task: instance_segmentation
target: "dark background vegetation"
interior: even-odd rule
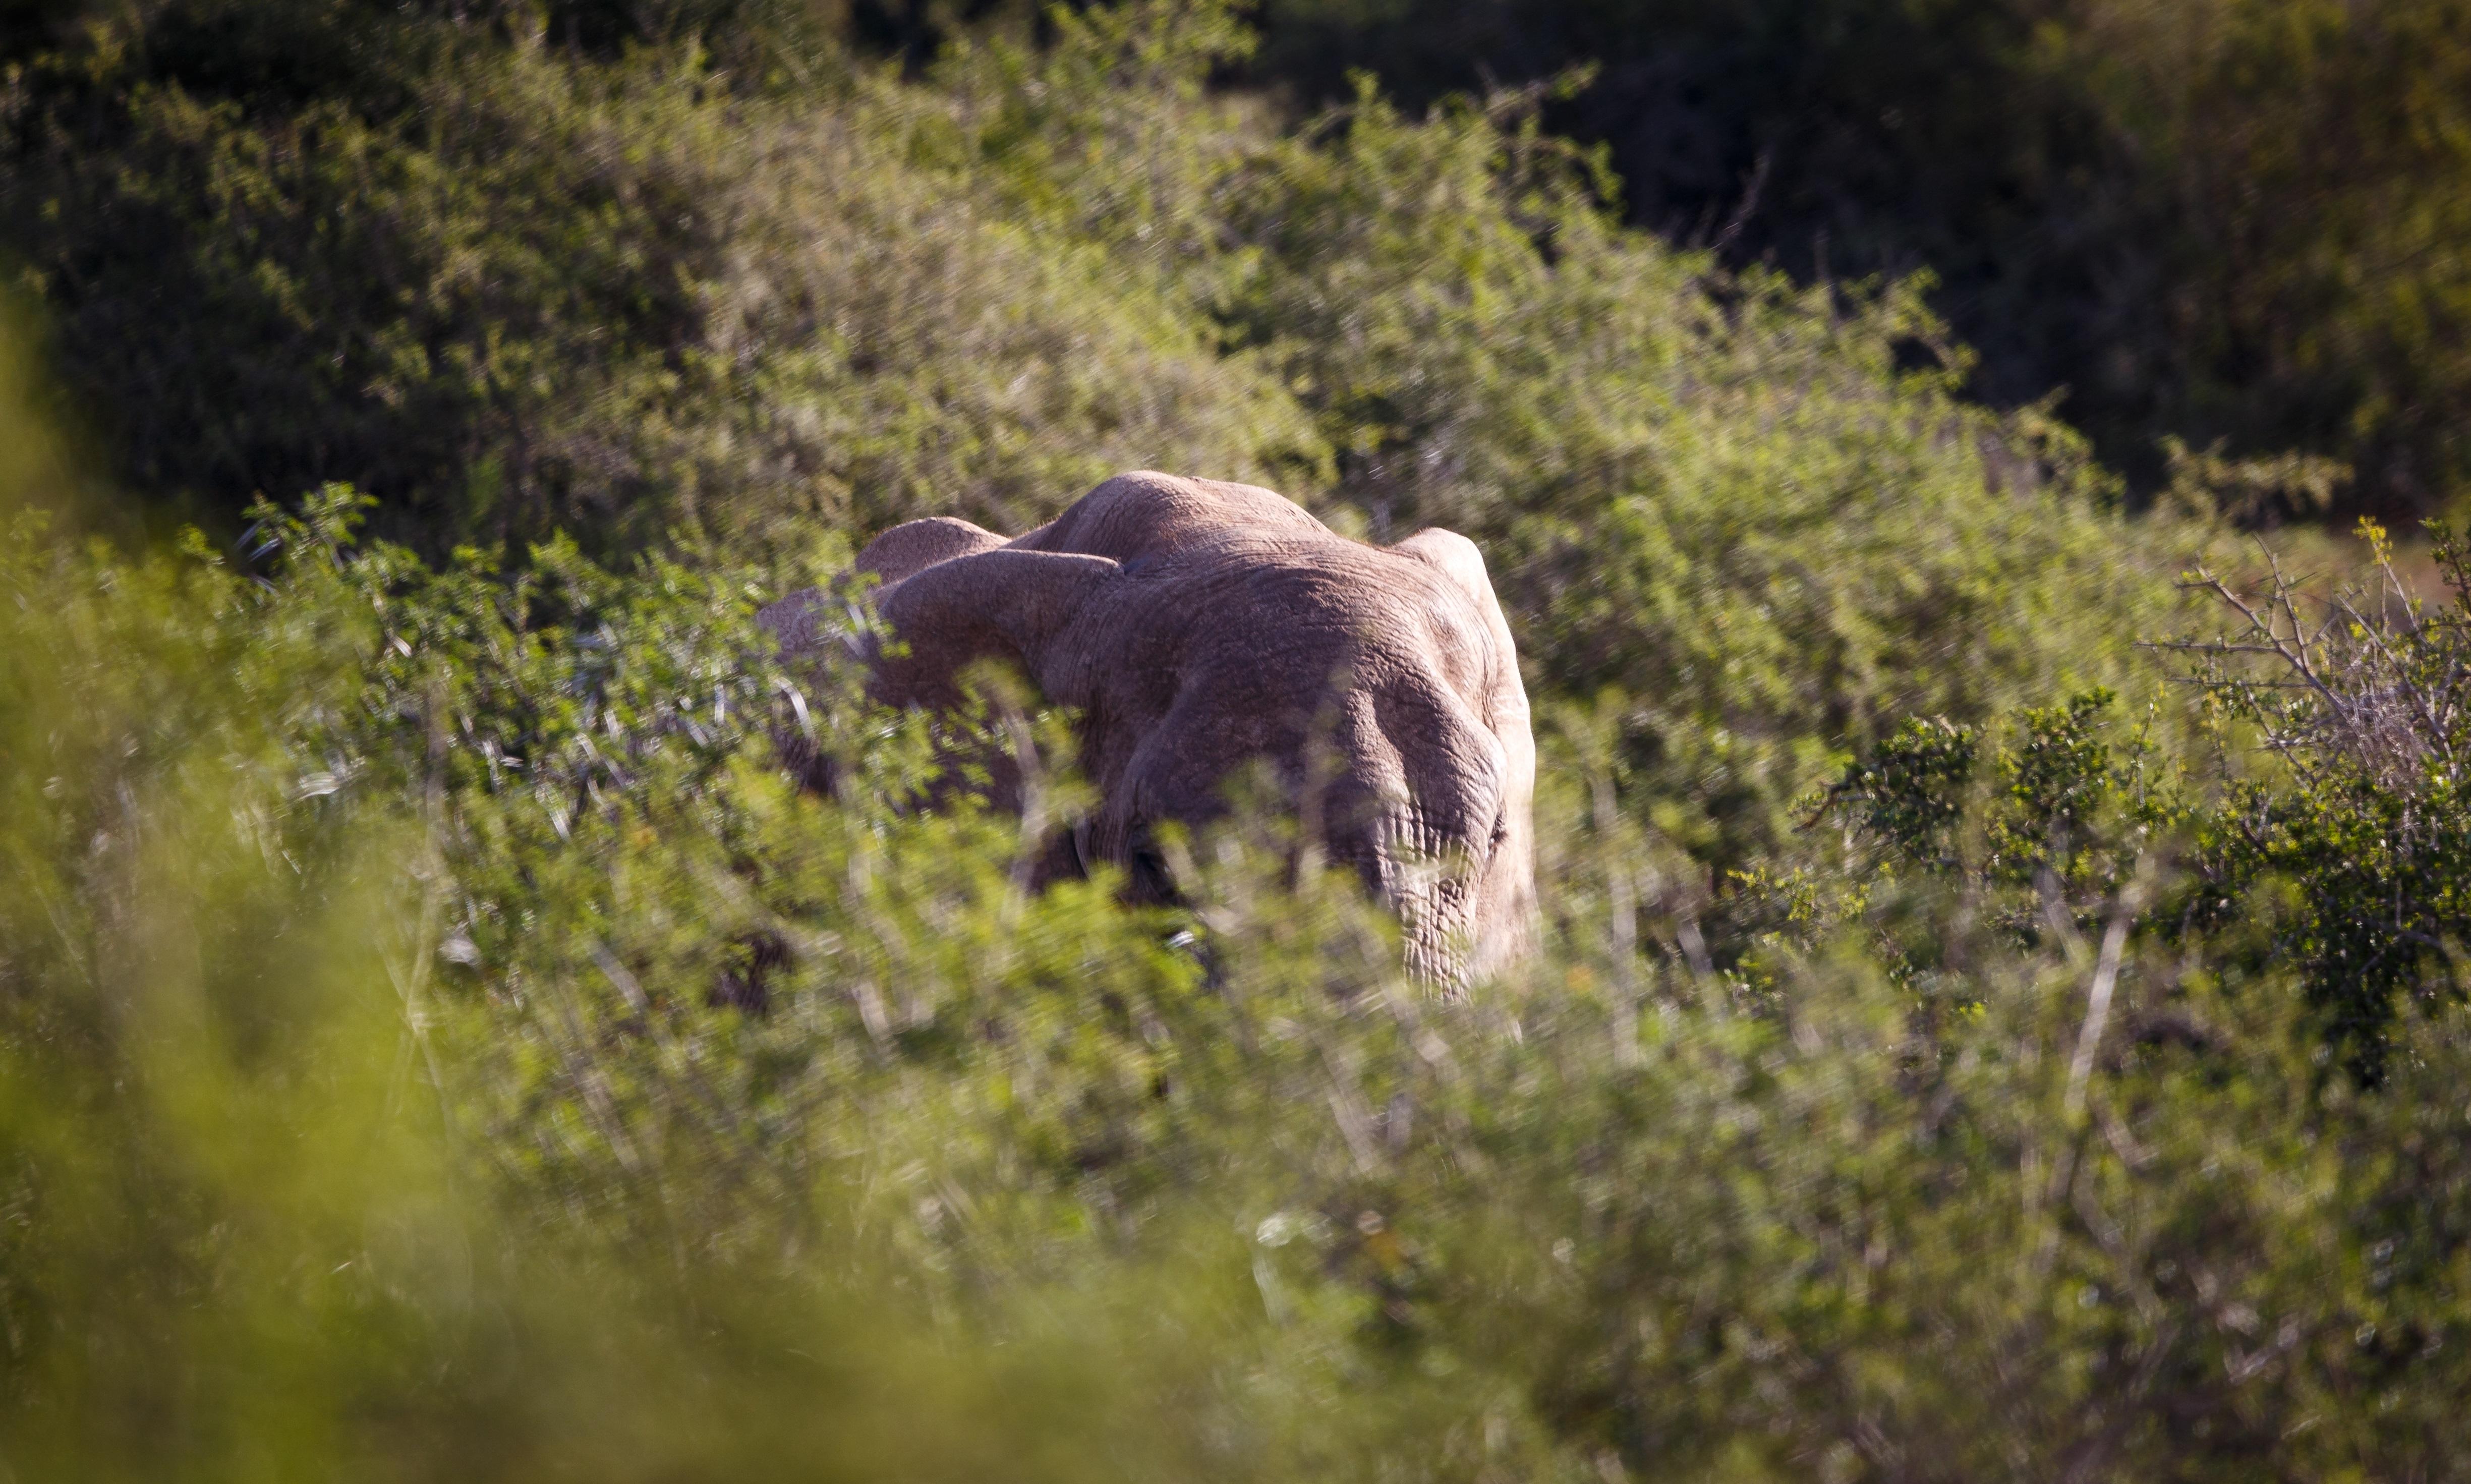
[[[1612,0],[1565,4],[1269,0],[1261,71],[1322,97],[1340,91],[1344,68],[1370,68],[1409,100],[1593,67],[1591,82],[1545,113],[1554,129],[1609,145],[1630,218],[1682,240],[1720,244],[1729,262],[1774,261],[1802,279],[1934,272],[1933,302],[1980,357],[1971,385],[1980,396],[2015,405],[2065,389],[2064,413],[2143,488],[2163,478],[2160,437],[2248,455],[2302,449],[2348,461],[2358,476],[2343,503],[2395,518],[2447,509],[2471,472],[2461,430],[2471,370],[2462,354],[2471,278],[2462,245],[2471,226],[2471,13],[2448,0],[2378,4],[2115,0]]]
[[[2471,563],[2441,529],[2465,482],[2465,10],[2433,0],[1225,5],[1181,0],[1061,9],[790,0],[12,0],[0,10],[0,1474],[12,1478],[2449,1479],[2471,1458],[2471,1027],[2460,1008],[2471,917]],[[1482,547],[1537,705],[1541,952],[1459,997],[1401,978],[1395,924],[1309,864],[1277,799],[1236,778],[1225,827],[1167,842],[1179,903],[1129,908],[1109,877],[1027,895],[1024,869],[1083,804],[1064,720],[998,676],[962,718],[884,716],[841,670],[785,671],[751,615],[898,519],[954,513],[1018,531],[1132,466],[1267,482],[1365,539],[1447,524]],[[1026,820],[917,807],[942,727],[1014,750],[1038,804]],[[793,788],[783,747],[829,757],[829,795]]]
[[[2407,522],[2451,509],[2471,472],[2459,426],[2471,394],[2471,21],[2452,0],[2357,5],[2332,0],[2087,0],[1499,3],[1495,0],[1263,0],[1257,52],[1220,66],[1218,85],[1264,88],[1294,109],[1344,99],[1358,69],[1413,110],[1447,95],[1567,82],[1541,113],[1555,133],[1607,146],[1626,219],[1736,265],[1773,263],[1805,283],[1931,274],[1930,302],[1973,354],[1968,390],[2007,407],[2051,398],[2143,499],[2169,483],[2165,438],[2239,457],[2312,452],[2348,467],[2333,504]],[[892,58],[920,73],[953,37],[990,30],[1036,37],[1044,22],[1021,0],[557,0],[553,3],[155,0],[15,0],[0,26],[0,48],[22,59],[102,23],[120,56],[106,91],[147,80],[263,109],[330,99],[373,121],[415,107],[409,71],[475,32],[536,28],[550,45],[592,58],[694,37],[737,88],[794,88],[859,59]],[[88,373],[107,402],[134,390],[101,365]]]

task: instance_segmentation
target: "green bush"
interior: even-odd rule
[[[614,71],[567,61],[534,45],[483,46],[466,37],[446,62],[418,75],[402,112],[374,121],[332,99],[269,114],[266,96],[217,100],[180,85],[106,78],[106,96],[30,88],[0,196],[103,441],[134,485],[234,514],[252,498],[347,479],[381,498],[381,528],[440,551],[457,539],[521,540],[569,527],[604,549],[645,545],[680,524],[740,542],[783,539],[789,525],[867,528],[931,509],[1033,522],[1103,475],[1146,462],[1273,479],[1285,460],[1315,460],[1313,434],[1272,383],[1153,294],[1126,291],[1102,258],[1022,232],[912,157],[933,146],[927,100],[885,83],[807,106],[733,98],[692,58],[664,53]]]
[[[1834,781],[1821,806],[1861,838],[1856,869],[1956,879],[2031,943],[2049,927],[2144,913],[2159,938],[2211,962],[2226,954],[2253,969],[2271,962],[2294,973],[2319,1051],[2365,1085],[2388,1075],[2407,1005],[2442,1006],[2460,1001],[2466,821],[2462,799],[2464,646],[2471,633],[2471,571],[2459,536],[2436,529],[2433,555],[2451,596],[2426,601],[2400,572],[2385,531],[2369,523],[2363,530],[2372,561],[2366,577],[2317,592],[2273,561],[2253,587],[2198,569],[2186,580],[2217,601],[2227,624],[2216,637],[2170,640],[2203,705],[2202,742],[2162,753],[2150,722],[2118,739],[2104,735],[2114,696],[2095,691],[2059,707],[2024,709],[2007,738],[1986,749],[1983,730],[1935,718],[1911,720]],[[1756,878],[1753,899],[1791,896],[1786,883]],[[1866,896],[1840,890],[1831,906],[1861,909]],[[2167,864],[2171,889],[2156,896],[2149,879]]]
[[[2386,1072],[2401,1000],[2451,1002],[2461,998],[2460,944],[2471,831],[2463,800],[2461,683],[2471,633],[2471,564],[2459,535],[2436,527],[2433,556],[2451,595],[2424,601],[2395,568],[2393,549],[2380,527],[2362,525],[2373,564],[2366,578],[2315,598],[2276,564],[2256,592],[2244,593],[2206,571],[2192,576],[2229,609],[2223,638],[2178,643],[2202,660],[2196,677],[2225,732],[2247,735],[2279,765],[2234,786],[2206,847],[2205,877],[2217,919],[2262,881],[2286,882],[2297,907],[2273,946],[2298,966],[2324,1036],[2357,1075],[2373,1080]]]
[[[1417,110],[1458,91],[1542,89],[1550,128],[1608,146],[1632,223],[1821,286],[1933,274],[1929,304],[1982,356],[1965,369],[1973,392],[2000,406],[2036,405],[2054,395],[2143,500],[2170,487],[2172,443],[2244,459],[2305,451],[2346,471],[2327,491],[2345,507],[2427,515],[2461,493],[2464,276],[2463,19],[2459,0],[2350,6],[2317,0],[1956,5],[1876,0],[1710,5],[1701,0],[1563,0],[1548,6],[1277,0],[1251,11],[1264,44],[1227,48],[1223,9],[1184,6],[1165,48],[1212,58],[1190,80],[1259,90],[1207,109],[1172,89],[1136,105],[1174,127],[1094,136],[1158,153],[1139,172],[1273,133],[1318,102],[1345,102],[1360,67]],[[872,0],[152,0],[108,6],[72,3],[0,18],[0,59],[24,68],[8,92],[21,175],[26,144],[59,126],[85,160],[130,149],[131,100],[163,91],[241,108],[279,152],[295,125],[337,110],[460,164],[499,164],[531,119],[473,145],[419,137],[442,79],[477,82],[508,51],[535,50],[574,72],[692,71],[695,95],[741,130],[766,110],[843,112],[887,53],[923,79],[948,48],[985,53],[989,37],[1063,39],[1112,24],[1109,7]],[[381,488],[371,448],[291,444],[315,469],[225,468],[180,478],[228,512],[260,485],[280,493],[336,477]],[[1116,113],[1159,79],[1155,67],[1049,71],[1030,115]],[[113,414],[159,390],[102,346],[80,379]],[[70,219],[67,235],[10,233],[43,272],[109,240],[114,229]],[[143,319],[144,280],[116,277],[91,289]],[[321,318],[376,314],[344,284]],[[370,377],[349,366],[323,393],[349,399]],[[195,230],[214,208],[192,201],[173,224]],[[14,214],[54,194],[38,171]],[[734,144],[702,171],[735,178]],[[1214,255],[1225,242],[1202,233],[1178,242]]]
[[[1263,259],[1231,293],[1233,321],[1282,358],[1341,453],[1337,490],[1377,536],[1447,523],[1483,543],[1533,671],[1550,693],[1586,695],[1610,685],[1636,698],[1626,727],[1652,793],[1694,799],[1714,817],[1659,821],[1680,839],[1721,861],[1773,844],[1783,803],[1816,779],[1828,740],[1866,739],[1910,709],[1970,713],[2058,686],[2128,678],[2140,663],[2117,637],[2161,619],[2172,597],[2139,562],[2136,548],[2201,535],[2151,526],[2134,533],[2105,511],[2109,489],[2068,433],[2036,414],[2000,418],[1957,401],[1949,370],[1899,371],[1899,346],[1941,336],[1910,286],[1886,286],[1847,306],[1765,274],[1712,282],[1710,263],[1610,224],[1567,153],[1523,125],[1462,110],[1411,126],[1370,96],[1318,135],[1297,139],[1243,179],[1237,221]]]
[[[2168,483],[2161,439],[2263,457],[2301,448],[2354,467],[2345,506],[2425,516],[2461,499],[2471,471],[2460,431],[2471,393],[2462,329],[2471,285],[2460,251],[2471,193],[2465,129],[2471,14],[2459,0],[2390,0],[2367,7],[2326,0],[2031,0],[1986,4],[1875,0],[1268,0],[1257,78],[1324,98],[1344,96],[1358,66],[1417,104],[1448,91],[1530,83],[1584,67],[1592,82],[1550,110],[1554,128],[1610,147],[1634,219],[1681,239],[1721,244],[1733,262],[1775,262],[1807,281],[1935,271],[1934,305],[1983,356],[1973,384],[1986,398],[2015,405],[2066,389],[2066,412],[2143,491]]]

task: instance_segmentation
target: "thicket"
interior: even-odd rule
[[[2144,492],[2170,482],[2162,439],[2255,458],[2300,448],[2352,466],[2338,506],[2415,520],[2457,507],[2471,481],[2471,364],[2462,353],[2471,285],[2471,10],[2457,0],[1264,0],[1265,50],[1256,73],[1322,98],[1345,95],[1347,68],[1370,68],[1409,101],[1590,69],[1591,82],[1546,111],[1553,129],[1610,147],[1633,219],[1683,240],[1720,246],[1729,261],[1771,261],[1807,279],[1935,271],[1934,306],[1981,355],[1972,385],[1990,401],[2021,405],[2065,388],[2064,413]]]
[[[1627,748],[1711,817],[1669,823],[1693,848],[1734,856],[1768,837],[1834,739],[1862,740],[1909,708],[1963,714],[2055,686],[2119,682],[2133,656],[2087,624],[2157,625],[2169,598],[2103,507],[2112,485],[2069,430],[2037,411],[1995,415],[1956,397],[1962,358],[1908,283],[1847,296],[1718,265],[1616,224],[1591,161],[1541,131],[1516,98],[1409,120],[1371,93],[1295,132],[1202,85],[1251,38],[1210,6],[1064,19],[1043,51],[1000,42],[953,52],[926,86],[862,69],[783,98],[748,88],[683,48],[605,63],[498,22],[323,0],[233,11],[200,0],[20,75],[0,219],[14,222],[69,384],[124,479],[232,528],[248,501],[346,481],[378,500],[373,530],[436,555],[466,540],[506,553],[561,529],[604,557],[683,531],[706,548],[793,565],[816,542],[934,512],[1024,530],[1111,472],[1145,465],[1266,482],[1377,539],[1446,523],[1483,543],[1542,681],[1575,695],[1614,684],[1638,699]],[[285,56],[301,31],[365,60],[291,94],[219,58]],[[2179,528],[2146,527],[2145,545],[2186,546]]]
[[[135,537],[80,494],[80,445],[26,356],[0,362],[0,1464],[20,1477],[2453,1477],[2464,1453],[2471,1034],[2459,1009],[2462,601],[2400,609],[2402,578],[2321,621],[2315,591],[2268,579],[2261,643],[2154,553],[2213,561],[2243,595],[2240,559],[2208,527],[2116,510],[2116,483],[2045,412],[1992,413],[1957,395],[1964,359],[1911,285],[1809,292],[1619,224],[1595,161],[1544,132],[1527,102],[1403,115],[1370,90],[1304,130],[1203,85],[1248,35],[1220,10],[1167,4],[1055,17],[1044,42],[950,53],[923,79],[852,65],[788,82],[718,49],[554,39],[541,12],[310,5],[143,10],[90,48],[13,76],[11,197],[84,448],[117,448],[121,480],[187,495],[210,534]],[[1020,889],[1040,843],[1017,820],[910,808],[928,740],[867,708],[851,676],[784,672],[750,615],[876,527],[929,510],[1012,528],[1132,463],[1268,479],[1372,537],[1447,522],[1482,541],[1514,622],[1540,713],[1543,952],[1458,1002],[1402,978],[1394,930],[1345,880],[1291,880],[1290,824],[1251,810],[1177,850],[1175,908],[1128,908],[1111,881]],[[362,69],[226,88],[201,60],[317,22]],[[1069,810],[1071,762],[1058,722],[998,689],[989,724]],[[837,763],[831,798],[801,792],[780,766],[794,737]],[[162,422],[128,418],[114,378],[160,379]],[[2242,489],[2243,471],[2192,459],[2189,486]]]
[[[1932,275],[1927,300],[1974,352],[1967,389],[1996,406],[2031,406],[2054,395],[2143,500],[2172,484],[2172,446],[2266,459],[2295,450],[2331,459],[2344,476],[2287,486],[2260,519],[2367,510],[2409,521],[2453,510],[2471,465],[2458,431],[2471,388],[2464,358],[2471,167],[2463,146],[2471,20],[2458,0],[2359,6],[2324,0],[2004,0],[1991,6],[1868,0],[1719,5],[1694,0],[1419,1],[1268,0],[1252,12],[1264,43],[1254,56],[1221,56],[1213,82],[1261,90],[1290,111],[1347,101],[1360,67],[1417,111],[1448,94],[1541,88],[1552,131],[1608,147],[1628,221],[1716,253],[1727,265],[1770,264],[1809,284]],[[1025,0],[430,0],[391,7],[369,0],[63,0],[0,15],[0,59],[28,67],[37,96],[71,77],[80,152],[129,149],[128,96],[164,84],[315,128],[316,104],[395,125],[429,108],[441,62],[526,36],[565,57],[608,61],[652,50],[696,50],[712,83],[738,97],[824,101],[885,57],[921,75],[951,46],[990,35],[1054,39],[1061,24]],[[83,379],[119,413],[153,390],[101,345]],[[143,286],[106,276],[77,290],[146,314]],[[210,481],[283,488],[289,469],[224,466]],[[327,394],[375,386],[369,367],[345,362]],[[196,199],[163,202],[192,227],[216,218]],[[81,249],[46,236],[34,257]],[[452,135],[419,141],[454,158]],[[683,327],[646,326],[656,342]]]

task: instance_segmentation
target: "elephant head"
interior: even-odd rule
[[[1011,541],[957,519],[912,521],[875,539],[857,565],[879,577],[873,602],[899,646],[869,652],[872,691],[887,704],[934,708],[956,703],[959,672],[988,658],[1016,664],[1052,702],[1077,709],[1083,765],[1101,801],[1071,841],[1071,865],[1121,864],[1139,892],[1170,890],[1152,840],[1158,824],[1201,824],[1223,812],[1229,775],[1259,759],[1287,789],[1330,860],[1352,867],[1404,920],[1410,967],[1428,980],[1455,986],[1525,952],[1535,919],[1531,811],[1535,752],[1512,637],[1473,544],[1437,529],[1384,549],[1339,537],[1291,501],[1258,487],[1140,473],[1106,481],[1049,524]],[[813,647],[812,590],[765,610],[791,654]]]

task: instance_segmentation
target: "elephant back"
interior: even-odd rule
[[[1126,565],[1222,539],[1234,530],[1259,539],[1325,542],[1338,539],[1326,526],[1285,497],[1258,486],[1141,471],[1107,479],[1048,524],[1017,539],[1012,545],[1022,549],[1104,556]]]

